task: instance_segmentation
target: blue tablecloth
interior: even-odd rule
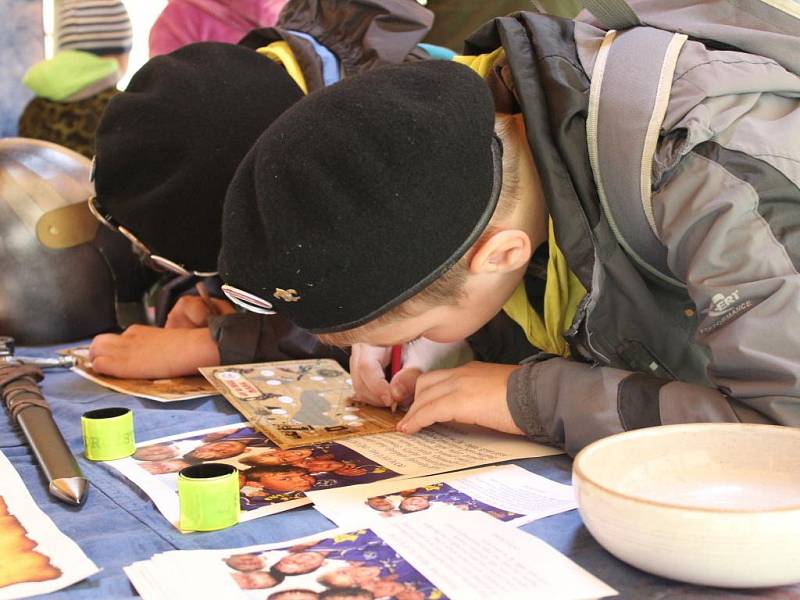
[[[166,404],[118,394],[104,389],[68,371],[49,370],[43,383],[43,389],[52,406],[56,421],[90,481],[91,488],[85,505],[79,508],[67,506],[48,495],[46,483],[22,437],[5,418],[0,418],[0,448],[15,466],[36,502],[65,534],[71,537],[102,570],[86,580],[50,596],[73,600],[85,598],[104,599],[136,597],[136,593],[121,568],[160,552],[177,549],[228,548],[289,540],[333,528],[334,524],[310,507],[295,510],[247,522],[220,532],[181,534],[165,520],[146,496],[115,471],[84,459],[79,416],[87,410],[115,406],[132,407],[135,416],[136,436],[139,441],[210,427],[240,422],[240,416],[221,396]],[[619,591],[621,598],[642,599],[693,598],[800,598],[800,586],[771,591],[720,590],[677,583],[643,573],[617,560],[596,543],[583,525],[576,510],[529,523],[522,529],[538,536]],[[518,461],[519,466],[559,482],[570,483],[571,460],[565,456]],[[48,348],[25,352],[22,348],[19,353],[48,355]]]

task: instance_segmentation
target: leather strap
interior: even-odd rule
[[[38,367],[16,363],[0,364],[0,396],[10,412],[11,416],[15,419],[21,410],[30,406],[38,406],[50,410],[49,404],[43,396],[38,384],[44,377],[42,370]]]

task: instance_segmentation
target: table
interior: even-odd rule
[[[64,533],[73,539],[102,570],[90,578],[49,596],[63,600],[132,598],[137,596],[121,567],[167,550],[232,548],[289,540],[333,528],[334,524],[310,506],[240,524],[227,530],[205,533],[181,534],[163,518],[146,496],[115,471],[84,459],[79,416],[85,411],[115,406],[128,406],[134,411],[137,441],[142,441],[199,429],[242,422],[240,415],[220,396],[168,404],[123,395],[106,390],[68,371],[49,370],[42,385],[64,437],[78,459],[91,485],[86,503],[81,507],[72,507],[58,501],[47,493],[47,484],[21,434],[13,429],[7,418],[0,418],[0,448],[19,472],[36,502]],[[682,584],[646,574],[617,560],[596,543],[583,525],[578,512],[574,510],[527,524],[521,528],[541,538],[620,592],[619,599],[732,599],[751,598],[800,599],[800,586],[767,590],[724,590]],[[564,455],[518,461],[519,465],[535,473],[563,483],[570,483],[571,460]],[[23,349],[20,354],[51,355],[53,348]]]

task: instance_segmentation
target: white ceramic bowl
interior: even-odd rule
[[[574,460],[573,483],[582,520],[597,541],[618,558],[647,572],[695,584],[728,587],[763,587],[800,583],[800,428],[741,424],[688,424],[641,429],[604,438],[584,448]]]

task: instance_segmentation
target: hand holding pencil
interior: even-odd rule
[[[209,317],[219,315],[231,314],[236,312],[234,307],[227,301],[207,296],[205,298],[201,295],[186,295],[179,299],[168,315],[165,328],[192,328],[207,327]]]
[[[391,351],[390,374],[390,386],[395,377],[402,367],[403,353],[403,345],[397,345],[392,347]],[[398,405],[398,401],[393,394],[391,405],[390,406],[391,413],[395,413]]]

